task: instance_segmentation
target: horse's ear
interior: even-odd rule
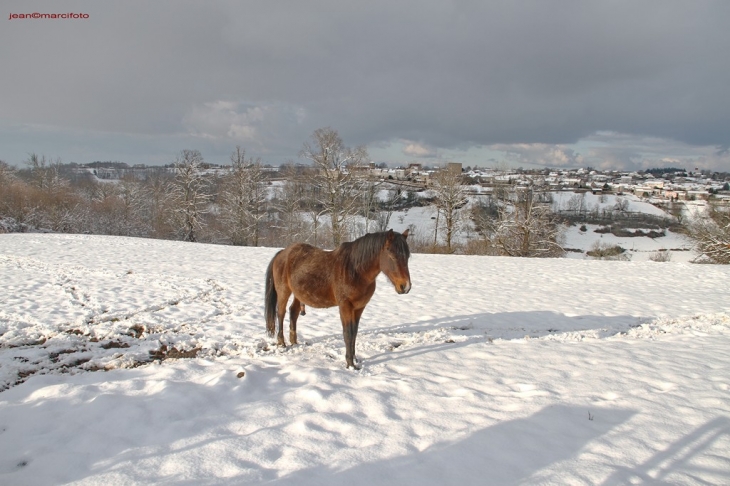
[[[404,238],[407,238],[409,234],[409,229],[406,229],[402,234]]]
[[[392,229],[389,229],[386,236],[387,241],[392,241],[394,237],[394,233]]]

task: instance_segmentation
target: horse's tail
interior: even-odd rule
[[[274,282],[273,265],[275,260],[281,252],[280,250],[272,259],[266,271],[265,290],[265,315],[267,332],[270,337],[274,336],[276,328],[277,306],[277,294]]]

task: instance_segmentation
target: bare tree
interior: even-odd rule
[[[318,170],[313,168],[306,175],[306,183],[304,188],[303,201],[303,210],[308,215],[311,225],[311,231],[307,241],[315,246],[319,246],[320,238],[320,233],[321,219],[328,211],[322,203],[322,195],[323,189],[315,183],[315,172]]]
[[[515,193],[504,190],[497,190],[489,202],[476,205],[472,211],[472,219],[481,238],[481,252],[509,256],[532,257],[555,257],[564,255],[564,251],[559,243],[562,238],[562,227],[550,209],[549,203],[540,203],[534,191],[528,188]]]
[[[499,223],[495,233],[495,240],[504,255],[527,257],[555,257],[564,255],[564,251],[559,242],[562,237],[561,226],[557,221],[550,209],[549,205],[536,203],[535,193],[530,189],[515,193],[511,206],[500,205]]]
[[[376,214],[377,231],[386,231],[390,226],[390,220],[394,211],[401,201],[402,197],[402,192],[400,188],[392,188],[387,190],[387,195],[385,200],[381,202],[380,208]]]
[[[45,156],[39,156],[35,153],[31,153],[25,163],[29,168],[32,184],[39,189],[44,190],[48,190],[57,181],[58,175],[58,165],[60,164],[60,160],[55,163],[49,160],[47,161]]]
[[[224,178],[219,196],[221,211],[220,217],[223,223],[228,237],[233,245],[249,245],[258,246],[262,220],[266,215],[265,207],[267,199],[267,192],[264,174],[260,159],[245,158],[245,151],[238,145],[231,156],[232,167],[230,171]]]
[[[146,216],[147,195],[141,183],[130,174],[126,174],[118,183],[97,183],[94,197],[91,202],[91,209],[95,217],[91,224],[97,233],[127,236],[147,236],[150,226]]]
[[[677,200],[671,200],[669,203],[669,212],[676,220],[681,226],[685,221],[685,216],[686,206],[684,202],[680,202]]]
[[[25,214],[24,207],[28,198],[25,184],[19,181],[15,175],[13,168],[5,162],[0,160],[0,233],[5,232],[10,232],[21,231],[25,228],[23,221]]]
[[[81,230],[78,213],[80,198],[72,189],[68,180],[61,176],[60,169],[62,164],[60,159],[53,160],[31,153],[29,158],[25,163],[29,167],[30,181],[36,192],[32,195],[31,206],[27,212],[27,220],[30,225],[40,228],[45,228],[59,232],[77,232]]]
[[[730,212],[727,207],[722,208],[715,203],[711,203],[708,207],[705,215],[695,217],[689,224],[690,232],[695,239],[697,250],[708,260],[713,263],[722,264],[730,264]]]
[[[100,182],[93,179],[89,185],[84,187],[83,193],[89,208],[90,221],[88,223],[92,234],[110,234],[114,235],[118,234],[113,226],[116,222],[115,206],[116,198],[116,184]]]
[[[380,205],[379,196],[379,192],[382,182],[380,181],[371,180],[365,176],[360,179],[360,186],[359,190],[361,201],[360,206],[365,223],[363,232],[368,233],[370,229],[370,219],[372,215],[376,213],[376,208]]]
[[[470,253],[499,255],[501,253],[496,245],[496,236],[501,210],[500,201],[505,201],[505,196],[500,194],[505,193],[505,189],[501,187],[494,187],[494,192],[487,197],[480,198],[471,206],[470,213],[470,218],[474,226],[474,230],[479,236],[478,241],[470,242],[467,249]]]
[[[306,142],[300,152],[300,157],[310,160],[316,170],[313,175],[312,182],[317,190],[314,194],[318,203],[330,217],[333,246],[338,246],[346,235],[347,226],[357,209],[358,201],[358,185],[356,180],[358,176],[358,169],[369,159],[365,147],[358,147],[353,150],[345,146],[337,131],[331,128],[319,128],[312,134],[312,143]]]
[[[192,242],[198,241],[200,232],[205,224],[202,216],[208,212],[208,204],[210,200],[202,170],[203,158],[199,151],[186,149],[181,152],[175,163],[176,175],[170,186],[169,196],[173,206],[172,220],[182,240]]]
[[[173,202],[169,196],[170,189],[172,182],[172,176],[166,168],[158,168],[148,171],[147,177],[144,182],[145,200],[147,205],[146,210],[151,228],[151,234],[159,238],[170,238],[173,232],[170,223],[174,218],[171,217],[173,209]]]
[[[581,217],[585,215],[587,211],[586,194],[587,193],[583,192],[579,194],[574,194],[567,202],[567,210],[573,213],[577,216]]]
[[[616,202],[613,209],[622,213],[627,212],[629,208],[630,204],[630,203],[626,198],[618,197],[617,196],[616,201]]]
[[[0,160],[0,187],[2,187],[15,181],[15,177],[13,168],[3,160]]]
[[[435,232],[438,231],[440,217],[443,215],[443,221],[441,224],[445,232],[445,238],[446,248],[448,252],[452,252],[453,238],[457,230],[457,224],[459,220],[459,211],[468,201],[465,189],[462,183],[462,176],[460,172],[447,169],[442,169],[437,172],[433,178],[433,190],[435,194],[435,202],[437,210],[437,220]]]
[[[278,228],[281,234],[281,246],[285,246],[303,239],[304,228],[304,223],[300,214],[304,206],[304,201],[306,189],[306,185],[300,176],[299,171],[293,166],[282,167],[281,172],[284,178],[283,184],[279,186],[275,192],[275,207],[278,212]]]

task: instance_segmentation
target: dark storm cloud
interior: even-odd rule
[[[403,140],[436,149],[502,144],[571,144],[600,130],[671,139],[694,145],[730,145],[730,67],[726,53],[730,51],[730,2],[585,2],[577,1],[493,2],[475,1],[359,2],[311,1],[241,2],[63,2],[63,10],[89,12],[88,21],[6,21],[0,33],[0,52],[3,62],[1,118],[6,122],[41,124],[111,132],[166,136],[192,135],[200,140],[250,144],[262,153],[294,155],[315,128],[334,126],[351,145]],[[33,4],[33,11],[56,11],[59,1]],[[6,13],[27,11],[27,3],[6,3]]]

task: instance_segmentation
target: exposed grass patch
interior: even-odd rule
[[[628,260],[629,256],[625,254],[626,250],[618,245],[599,242],[595,242],[590,249],[585,253],[589,256],[596,259],[607,260]]]

